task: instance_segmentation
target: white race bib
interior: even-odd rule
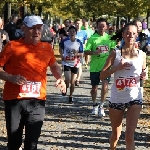
[[[20,91],[19,96],[24,97],[31,97],[36,98],[40,97],[41,82],[35,82],[27,81],[27,84],[21,85],[20,87]]]
[[[135,77],[118,77],[120,78],[116,79],[116,85],[117,91],[121,91],[130,90],[134,87],[137,87],[137,81]]]

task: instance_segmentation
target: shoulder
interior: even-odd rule
[[[81,44],[83,43],[78,39],[76,39],[77,42]]]

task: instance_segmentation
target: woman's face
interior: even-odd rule
[[[138,35],[137,31],[137,27],[134,25],[130,25],[127,27],[126,28],[123,33],[122,35],[124,39],[125,43],[125,44],[129,45],[133,45],[135,42]]]
[[[142,23],[139,21],[137,21],[136,24],[138,28],[138,33],[142,32]]]

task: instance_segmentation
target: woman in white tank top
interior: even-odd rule
[[[135,42],[138,35],[137,31],[137,27],[134,23],[130,23],[125,26],[123,31],[122,36],[125,42],[125,44],[121,49],[117,49],[113,51],[112,52],[109,56],[102,71],[100,75],[100,79],[102,80],[108,77],[112,74],[114,73],[114,82],[111,89],[111,95],[109,103],[109,115],[111,123],[112,129],[112,133],[110,137],[110,148],[111,150],[115,150],[116,148],[117,143],[121,134],[122,128],[122,122],[125,110],[127,109],[126,116],[126,132],[125,136],[126,144],[126,149],[129,150],[134,150],[135,148],[134,137],[134,133],[137,126],[138,118],[139,118],[142,104],[143,90],[143,89],[140,85],[140,79],[146,79],[146,74],[145,70],[146,66],[146,55],[143,51],[136,48],[136,42]]]

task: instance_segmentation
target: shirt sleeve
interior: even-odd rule
[[[83,45],[81,41],[79,40],[78,40],[80,44],[79,49],[79,53],[83,53]]]
[[[64,49],[64,41],[63,39],[60,43],[60,48],[63,49]]]
[[[11,42],[8,42],[4,47],[1,52],[0,55],[0,67],[4,66],[7,62],[12,54],[11,46]]]

